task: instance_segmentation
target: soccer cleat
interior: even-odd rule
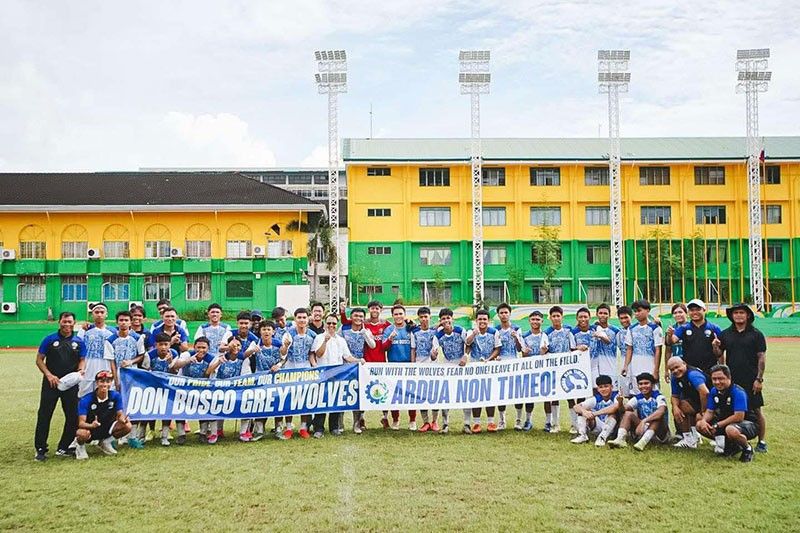
[[[741,453],[740,460],[742,462],[749,462],[753,461],[754,455],[754,451],[752,447],[748,446],[747,448],[743,449]]]
[[[358,423],[354,423],[353,428],[353,433],[359,435],[360,433],[361,435],[363,431],[360,424]]]
[[[74,448],[69,448],[65,450],[63,449],[59,449],[57,450],[55,455],[58,457],[74,457],[76,452]]]
[[[287,428],[278,434],[278,438],[282,440],[291,440],[293,437],[293,433],[294,435],[293,429],[289,428]]]
[[[570,440],[571,443],[576,444],[581,444],[585,443],[589,441],[589,439],[587,435],[579,434],[578,436]]]
[[[556,434],[560,432],[560,426],[558,425],[553,425],[550,430],[550,433],[552,433]]]
[[[187,438],[185,434],[181,434],[183,435],[178,435],[175,441],[177,445],[183,445],[187,442],[186,441]]]
[[[319,432],[314,432],[313,437],[315,439],[319,439],[323,438],[324,434],[324,433],[317,431]]]
[[[672,446],[678,448],[691,449],[695,449],[698,447],[698,443],[692,439],[686,439],[684,438],[679,441]]]
[[[198,433],[198,438],[201,443],[207,443],[208,437],[208,435],[204,433],[200,433],[199,435]]]
[[[169,438],[165,437],[162,437],[160,442],[162,446],[170,446]],[[215,440],[216,442],[216,439]]]
[[[463,433],[466,434],[472,434],[471,428],[470,428],[469,424],[464,424],[462,430]]]
[[[516,431],[522,431],[523,427],[522,426],[522,422],[520,419],[516,419],[514,427],[515,432]]]
[[[543,431],[548,433],[551,432],[552,428],[552,426],[550,422],[547,422],[544,424]]]
[[[417,426],[415,421],[413,421],[409,423],[409,431],[417,431]]]
[[[522,428],[522,429],[524,432],[528,432],[532,430],[533,429],[533,425],[531,421],[529,420],[527,420],[524,424]]]
[[[245,431],[245,432],[239,434],[239,440],[243,442],[248,442],[252,441],[252,435],[249,431]]]
[[[431,425],[430,429],[431,429],[432,432],[439,432],[440,430],[440,426],[439,428],[438,422],[434,421]]]
[[[715,454],[720,455],[724,455],[725,453],[725,449],[726,448],[715,445],[713,450]]]
[[[85,445],[78,445],[76,448],[76,459],[79,460],[83,460],[88,459],[88,454],[86,450]]]
[[[339,437],[343,435],[343,430],[338,428],[331,431],[331,434],[336,437]]]
[[[501,418],[497,426],[497,429],[498,431],[502,431],[506,429],[506,424],[504,418]]]
[[[144,447],[144,441],[141,439],[134,437],[130,437],[128,440],[128,447],[134,449],[143,449]]]
[[[768,449],[767,447],[767,443],[764,441],[759,441],[755,449],[756,452],[761,453],[767,453]]]
[[[301,428],[298,433],[299,433],[299,436],[303,439],[307,439],[311,437],[311,435],[307,429],[305,428]]]
[[[366,423],[364,418],[362,417],[361,417],[358,422],[359,426],[362,431],[367,429]]]
[[[634,449],[638,451],[644,451],[645,447],[647,446],[647,442],[642,439],[638,440],[633,446]]]
[[[127,435],[122,437],[117,440],[117,445],[119,446],[124,445],[128,443],[128,437]]]
[[[431,424],[426,422],[420,427],[418,431],[421,433],[424,433],[429,431],[430,429],[431,431]]]
[[[264,432],[258,431],[252,434],[252,441],[255,442],[260,440],[263,439],[264,435]]]
[[[606,436],[600,435],[599,435],[594,443],[596,447],[605,447],[607,440]]]
[[[99,447],[101,451],[107,455],[113,455],[117,454],[117,450],[112,446],[113,438],[110,437],[103,440],[99,443]]]
[[[569,433],[572,435],[578,435],[579,433],[577,429],[573,424],[570,428]]]
[[[482,430],[481,424],[477,423],[475,424],[473,424],[471,428],[471,432],[474,434],[479,434],[483,431]]]
[[[212,445],[216,444],[218,440],[218,437],[216,433],[211,433],[213,434],[208,435],[207,440],[206,439],[207,444]]]
[[[218,439],[224,439],[224,430],[221,429],[217,431],[217,435]]]
[[[37,452],[35,456],[35,460],[38,462],[44,462],[47,458],[46,451],[42,450],[37,450]]]
[[[496,424],[493,422],[489,422],[487,425],[487,432],[489,433],[493,433],[497,432],[497,424]]]
[[[399,431],[400,429],[400,424],[399,420],[395,420],[397,421],[393,421],[391,425],[391,430],[395,431]]]
[[[389,423],[388,419],[385,417],[384,416],[381,420],[381,424],[384,430],[389,429],[390,426]]]
[[[440,430],[437,432],[440,434],[445,434],[449,433],[449,428],[448,424],[444,424]]]
[[[608,446],[612,448],[623,448],[627,447],[627,443],[625,438],[624,437],[620,438],[618,436],[618,438],[611,440],[607,442]]]

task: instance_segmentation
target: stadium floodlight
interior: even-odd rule
[[[620,162],[621,157],[620,138],[620,120],[619,93],[627,92],[630,80],[629,66],[630,50],[598,50],[598,81],[600,92],[608,95],[608,116],[610,149],[609,150],[609,175],[610,197],[609,211],[610,233],[612,297],[614,305],[618,307],[624,305],[625,299],[624,272],[624,254],[622,228],[622,216]]]
[[[746,141],[748,172],[748,206],[750,287],[753,303],[758,310],[765,311],[765,298],[762,249],[763,244],[760,187],[760,158],[763,147],[759,134],[759,122],[758,93],[767,91],[772,72],[767,70],[770,51],[767,47],[762,49],[741,49],[737,51],[736,68],[738,72],[736,92],[746,94]]]
[[[314,53],[319,68],[315,78],[319,93],[328,95],[328,220],[331,227],[336,252],[329,269],[329,308],[331,313],[338,313],[339,309],[340,288],[339,283],[340,248],[339,229],[339,200],[340,196],[339,181],[338,116],[338,94],[347,92],[347,59],[345,50],[321,50]]]
[[[489,71],[490,51],[486,50],[461,50],[459,54],[459,82],[461,94],[470,94],[471,139],[470,152],[472,195],[472,224],[473,246],[472,268],[473,280],[473,304],[476,308],[484,305],[484,274],[482,188],[482,151],[480,133],[480,95],[489,93],[491,78]]]

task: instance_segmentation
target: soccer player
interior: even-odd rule
[[[66,388],[67,382],[62,384],[61,379],[68,375],[76,372],[83,373],[85,367],[86,345],[74,332],[75,316],[72,312],[62,312],[59,317],[59,328],[57,332],[44,338],[40,344],[36,358],[36,366],[43,375],[35,434],[36,461],[43,461],[47,459],[48,446],[47,442],[53,413],[59,400],[64,414],[64,425],[56,456],[72,456],[69,446],[75,436],[78,420],[77,407],[78,409],[77,384]]]
[[[252,321],[252,316],[250,312],[244,311],[237,314],[237,327],[236,331],[232,331],[225,339],[219,348],[221,352],[227,351],[227,345],[230,340],[234,338],[238,339],[245,352],[251,355],[258,351],[258,344],[259,336],[251,331]],[[256,358],[252,357],[249,360],[250,372],[256,372]]]
[[[246,354],[241,344],[238,339],[234,338],[228,343],[226,351],[215,358],[209,365],[207,371],[209,375],[216,374],[215,379],[231,379],[242,375],[245,368],[244,361],[252,354]],[[253,437],[249,429],[249,420],[240,420],[239,440],[243,442],[251,442]],[[221,436],[219,428],[214,438],[209,437],[207,442],[214,445]],[[219,419],[216,425],[220,425]]]
[[[349,324],[343,324],[340,329],[339,334],[345,339],[352,356],[358,359],[365,359],[366,350],[376,348],[376,341],[371,331],[364,326],[364,322],[366,313],[363,308],[353,308],[350,313],[350,317]],[[365,428],[364,415],[364,411],[353,411],[353,432],[360,435]]]
[[[307,308],[297,308],[294,313],[294,324],[288,327],[281,340],[282,344],[280,351],[281,356],[285,358],[284,368],[291,369],[303,369],[311,367],[311,350],[316,334],[308,328],[309,314]],[[306,439],[311,437],[307,427],[311,420],[310,415],[301,415],[301,423],[299,434],[301,438]],[[293,417],[286,416],[286,428],[279,436],[283,441],[293,438],[293,427],[292,423]]]
[[[310,307],[311,315],[310,313],[309,329],[317,335],[325,333],[326,329],[324,321],[325,321],[324,317],[325,309],[323,304],[319,302],[313,302]]]
[[[153,346],[153,342],[151,339],[151,333],[144,325],[144,320],[146,317],[146,313],[143,307],[138,305],[135,305],[130,307],[131,319],[131,331],[141,336],[144,343],[145,351],[149,351]],[[139,364],[139,368],[144,368],[144,366],[147,362],[145,357]]]
[[[620,331],[616,338],[616,343],[619,354],[623,362],[626,359],[627,347],[626,343],[628,330],[629,330],[632,323],[633,311],[629,306],[620,306],[617,310],[617,314],[620,325]],[[627,382],[623,383],[620,379],[620,390],[627,389]]]
[[[101,370],[95,376],[95,389],[81,399],[78,408],[78,428],[76,432],[76,439],[78,444],[76,450],[76,459],[81,460],[89,459],[85,446],[86,442],[99,441],[99,447],[104,454],[111,455],[118,454],[112,444],[114,439],[118,439],[130,433],[132,429],[131,422],[124,413],[122,397],[118,392],[111,390],[114,378],[110,371]]]
[[[466,350],[472,363],[481,363],[497,359],[502,343],[495,328],[490,326],[490,319],[489,312],[485,309],[481,309],[476,312],[475,319],[476,327],[470,331],[465,340]],[[471,409],[472,420],[471,433],[478,434],[482,432],[481,421],[481,407],[475,407]],[[493,433],[497,431],[497,425],[495,421],[495,406],[486,406],[487,422],[487,432]]]
[[[462,366],[466,365],[466,331],[459,326],[454,326],[453,321],[453,311],[447,307],[440,310],[439,316],[441,327],[436,334],[439,350],[437,354],[437,358],[441,355],[440,361],[446,364]],[[439,434],[447,434],[449,431],[449,410],[441,410],[443,422]],[[467,434],[471,434],[470,421],[470,417],[471,413],[470,409],[464,409],[464,422],[463,432]]]
[[[293,324],[289,323],[287,325],[286,316],[286,309],[282,307],[278,306],[272,310],[271,315],[272,320],[275,325],[275,338],[282,339],[287,327],[291,326]]]
[[[501,343],[501,347],[497,359],[507,361],[516,359],[521,348],[520,332],[518,327],[513,324],[510,318],[511,312],[511,308],[509,304],[503,302],[496,307],[496,315],[501,323],[494,325]],[[506,426],[506,405],[502,405],[498,407],[499,413],[499,419],[498,430],[505,430]],[[517,415],[514,430],[522,431],[522,404],[515,404]]]
[[[671,356],[666,363],[671,376],[671,400],[674,420],[676,429],[683,437],[674,446],[678,448],[696,448],[700,442],[700,437],[696,428],[696,421],[703,416],[709,391],[706,385],[706,379],[703,372],[686,364],[684,360],[677,356]]]
[[[535,310],[530,313],[528,318],[529,322],[530,330],[522,335],[522,353],[523,357],[537,356],[547,353],[549,344],[549,340],[546,334],[541,328],[543,321],[543,316],[540,311]],[[534,406],[533,402],[525,405],[526,417],[522,430],[527,432],[533,428],[532,417]],[[545,417],[549,420],[551,409],[551,402],[544,402]]]
[[[414,341],[412,349],[412,359],[417,363],[426,364],[432,362],[432,353],[438,349],[438,342],[435,335],[437,330],[430,326],[430,309],[425,306],[418,308],[417,315],[419,323],[413,327],[411,333]],[[439,410],[434,408],[433,413],[432,424],[429,410],[422,410],[421,412],[423,423],[418,432],[424,433],[429,431],[438,432],[440,428],[438,424]]]
[[[655,388],[657,381],[653,375],[645,372],[636,377],[636,384],[639,392],[627,401],[616,439],[607,442],[610,447],[627,447],[626,439],[628,432],[639,439],[633,446],[638,451],[643,451],[649,442],[655,437],[658,442],[665,443],[670,439],[667,416],[667,405],[665,397]]]
[[[116,390],[120,390],[120,386],[119,369],[138,365],[144,358],[145,353],[144,338],[130,330],[132,322],[131,312],[122,310],[116,313],[116,333],[109,337],[106,341],[105,349],[113,355],[116,364],[115,367],[117,371],[114,375],[114,383]],[[131,443],[132,446],[138,448],[141,444],[137,438],[133,435]],[[128,441],[127,437],[119,438],[120,444],[124,444]]]
[[[258,337],[260,337],[260,330],[259,325],[264,319],[262,311],[258,309],[254,309],[250,311],[251,317],[251,331]]]
[[[552,325],[545,330],[549,342],[548,353],[560,353],[571,352],[576,348],[575,339],[570,326],[563,324],[563,309],[559,306],[552,306],[549,311],[549,317]],[[558,400],[551,403],[550,420],[546,420],[544,428],[544,432],[556,433],[560,432],[560,408]],[[568,402],[570,409],[574,406],[574,400],[569,400]]]
[[[280,353],[281,341],[274,337],[275,325],[272,321],[263,321],[259,323],[259,329],[260,337],[257,344],[259,350],[250,358],[256,362],[255,372],[276,372],[281,369],[284,360]],[[253,441],[261,440],[264,436],[266,419],[256,419],[254,424]],[[282,417],[275,417],[275,435],[282,433],[281,425],[283,421]]]
[[[685,304],[681,303],[676,303],[671,308],[671,314],[675,323],[671,327],[673,331],[688,323],[688,311]],[[679,339],[677,343],[672,342],[672,336],[669,332],[669,327],[666,335],[665,336],[665,345],[670,346],[671,354],[673,356],[683,357],[683,347],[682,343]],[[669,379],[669,374],[667,374],[667,379]]]
[[[710,380],[710,369],[721,361],[714,352],[712,343],[722,334],[721,329],[715,324],[705,321],[706,305],[702,300],[694,299],[687,303],[690,322],[675,328],[667,328],[667,334],[673,343],[681,342],[683,349],[683,359],[690,365],[703,371],[707,378],[707,384]]]
[[[715,453],[722,455],[734,455],[741,451],[740,461],[745,462],[752,462],[754,453],[749,441],[758,435],[758,418],[754,411],[748,407],[748,393],[741,387],[732,382],[730,369],[725,365],[715,365],[711,370],[711,378],[714,386],[711,390],[707,401],[706,410],[702,418],[697,422],[697,428],[700,433],[715,440]]]
[[[592,337],[590,343],[590,348],[592,375],[594,382],[601,374],[612,378],[613,390],[619,391],[619,374],[617,354],[618,336],[622,335],[619,328],[609,323],[611,311],[609,305],[602,302],[596,309],[597,320],[592,328]]]
[[[188,350],[188,336],[184,330],[177,325],[177,311],[173,308],[169,307],[162,312],[162,321],[160,325],[152,330],[152,334],[154,337],[161,333],[168,334],[171,338],[171,348],[180,354]]]
[[[591,355],[590,348],[595,332],[590,328],[591,311],[586,307],[580,307],[576,313],[576,326],[571,329],[574,337],[577,351],[589,352],[591,362]],[[571,422],[570,434],[578,435],[577,420],[577,414],[574,408],[575,404],[582,402],[585,398],[580,398],[575,400],[568,400],[568,404]]]
[[[220,353],[220,348],[224,340],[230,335],[231,327],[221,321],[223,311],[221,306],[217,303],[213,303],[208,306],[207,311],[208,322],[198,327],[194,338],[205,337],[210,340],[209,353],[216,358]]]
[[[170,309],[174,310],[169,299],[160,299],[157,303],[157,309],[161,318],[157,320],[151,325],[150,332],[155,333],[157,329],[163,325],[164,321],[163,316],[166,310]],[[179,318],[176,313],[175,319],[175,323],[178,328],[184,331],[187,338],[187,340],[190,335],[187,322]]]
[[[194,349],[182,354],[178,360],[176,360],[172,366],[173,370],[177,370],[179,374],[189,378],[195,379],[209,377],[209,365],[214,361],[214,357],[208,353],[210,341],[204,337],[200,337],[194,341]],[[201,442],[207,441],[211,421],[207,420],[200,420],[200,431],[199,435]],[[182,432],[181,423],[177,422],[178,436],[175,443],[182,446],[186,441],[186,436],[185,427]]]
[[[726,309],[727,318],[731,321],[731,326],[723,331],[714,345],[716,354],[725,359],[727,364],[730,369],[733,382],[743,388],[748,395],[748,407],[755,412],[757,419],[759,442],[754,451],[763,453],[767,452],[767,445],[765,439],[766,423],[762,409],[764,402],[762,392],[766,360],[767,345],[763,333],[753,326],[754,315],[749,306],[740,303]]]
[[[86,360],[85,373],[79,387],[78,396],[80,398],[92,392],[96,382],[93,378],[99,371],[104,370],[111,372],[113,377],[116,373],[116,364],[113,354],[105,350],[106,340],[116,333],[115,328],[106,326],[107,306],[103,303],[96,303],[90,307],[93,323],[78,331],[78,336],[86,344]]]
[[[638,380],[637,376],[644,373],[651,374],[655,379],[653,385],[657,390],[659,381],[659,369],[661,361],[661,353],[663,345],[663,332],[659,325],[649,320],[650,304],[647,300],[638,300],[631,305],[637,322],[629,327],[626,336],[626,354],[621,375],[628,378],[628,386],[625,392],[625,397],[633,397],[638,391],[637,386]]]
[[[167,373],[173,369],[173,363],[177,360],[179,355],[175,350],[171,348],[172,337],[165,333],[159,333],[155,338],[155,348],[150,350],[145,357],[149,360],[149,371]],[[161,435],[161,446],[170,446],[169,438],[170,420],[162,420]],[[185,429],[181,426],[178,430]]]
[[[414,338],[411,332],[411,328],[406,322],[405,307],[400,304],[394,304],[391,309],[393,324],[384,330],[382,341],[382,346],[386,354],[386,362],[397,363],[407,363],[414,362],[413,358]],[[400,430],[399,420],[400,414],[398,410],[391,410],[392,420],[391,430]],[[417,431],[415,409],[408,412],[409,418],[409,431]],[[388,422],[385,411],[381,423],[386,429]]]
[[[601,447],[606,445],[608,437],[616,426],[619,407],[617,399],[618,392],[613,389],[613,380],[610,376],[600,375],[595,380],[596,388],[593,396],[577,404],[574,409],[578,416],[577,418],[578,436],[570,441],[575,444],[581,444],[589,441],[588,433],[597,434],[594,446]]]

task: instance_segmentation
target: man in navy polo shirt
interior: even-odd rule
[[[700,442],[700,437],[696,427],[696,422],[703,415],[709,392],[706,382],[705,374],[701,371],[688,365],[681,357],[673,356],[667,360],[667,366],[671,376],[671,401],[676,430],[683,436],[674,446],[678,448],[696,448]]]
[[[70,451],[69,446],[76,433],[78,417],[77,409],[78,405],[78,381],[71,387],[65,388],[66,382],[62,384],[60,379],[74,372],[83,373],[85,365],[86,347],[83,341],[74,334],[75,316],[72,312],[63,312],[59,317],[59,331],[44,338],[39,347],[35,364],[43,376],[35,435],[36,461],[45,461],[48,447],[47,441],[49,434],[51,419],[57,403],[60,399],[65,419],[64,426],[56,454],[58,456],[68,456],[74,453]]]
[[[710,381],[710,369],[720,361],[713,351],[713,341],[722,334],[721,329],[715,324],[706,321],[706,305],[702,300],[694,299],[686,304],[691,321],[676,328],[669,327],[667,332],[672,344],[682,343],[683,349],[682,357],[687,364],[701,370],[706,376],[708,385]]]

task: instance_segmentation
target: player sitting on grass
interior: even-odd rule
[[[500,350],[501,341],[495,329],[489,326],[490,317],[488,310],[482,309],[476,312],[476,328],[471,331],[465,340],[471,363],[481,363],[497,359]],[[473,424],[470,431],[474,434],[481,433],[481,407],[472,408]],[[486,406],[486,411],[488,424],[487,431],[492,433],[497,431],[497,426],[494,419],[495,411],[495,406]]]
[[[114,440],[129,434],[133,427],[123,411],[123,403],[121,395],[117,392],[112,390],[113,376],[110,371],[102,370],[95,375],[95,390],[82,398],[78,408],[78,429],[76,433],[77,446],[76,451],[76,458],[80,460],[88,459],[88,454],[85,447],[86,443],[99,440],[99,447],[106,455],[113,455],[118,454],[112,444]]]
[[[748,396],[746,391],[738,385],[732,383],[730,369],[725,365],[715,365],[711,370],[711,378],[714,386],[711,390],[707,400],[706,410],[701,419],[697,422],[697,428],[700,433],[715,440],[715,453],[728,456],[741,452],[740,460],[745,463],[753,460],[754,453],[749,441],[758,436],[757,414],[748,405]]]
[[[522,356],[526,357],[542,355],[547,352],[549,344],[547,335],[541,329],[543,318],[542,312],[535,310],[529,314],[529,320],[530,330],[522,335]],[[527,432],[533,428],[532,418],[534,403],[525,403],[526,417],[522,430]],[[548,417],[551,409],[551,402],[544,402],[545,417]]]
[[[696,423],[703,415],[709,392],[705,382],[705,374],[698,369],[687,365],[681,357],[673,356],[666,363],[671,376],[671,401],[676,430],[681,433],[682,439],[673,446],[680,448],[696,448],[700,442],[700,437],[696,428]]]
[[[194,350],[184,353],[173,365],[173,369],[178,370],[179,374],[189,378],[207,378],[210,364],[214,361],[214,357],[208,353],[210,342],[206,337],[199,337],[194,342]],[[210,421],[201,419],[199,436],[201,441],[205,441],[208,437],[208,430]],[[175,443],[182,446],[186,441],[186,435],[181,423],[177,423],[178,436]]]
[[[627,447],[626,437],[629,431],[639,439],[634,445],[635,450],[642,451],[655,436],[658,441],[663,443],[668,441],[670,437],[668,427],[666,399],[658,390],[654,390],[655,378],[651,373],[641,373],[636,377],[636,382],[639,392],[626,403],[625,410],[618,432],[617,438],[607,442],[612,447]]]
[[[576,405],[574,409],[577,415],[576,423],[579,435],[570,441],[575,444],[581,444],[589,441],[588,433],[598,434],[595,444],[598,448],[605,446],[607,439],[617,424],[617,414],[619,410],[619,404],[617,400],[618,392],[613,390],[613,379],[606,375],[599,375],[596,380],[596,391],[593,396]]]

